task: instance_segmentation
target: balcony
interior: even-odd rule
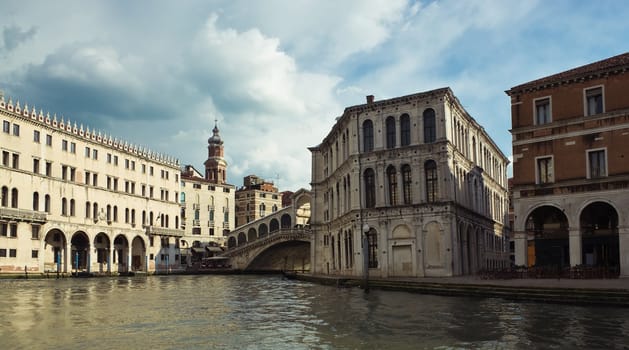
[[[164,228],[157,227],[151,226],[145,226],[147,236],[148,235],[168,236],[173,237],[183,237],[184,232],[183,230]]]
[[[29,210],[12,208],[6,208],[2,207],[0,210],[0,219],[8,221],[22,221],[29,222],[38,223],[42,224],[46,222],[47,217],[47,213]]]
[[[200,226],[200,220],[193,220],[193,226],[197,227]]]

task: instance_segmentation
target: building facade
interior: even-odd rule
[[[605,268],[611,274],[629,275],[629,162],[625,157],[629,135],[629,53],[620,55],[529,82],[512,88],[506,92],[511,99],[514,170],[513,184],[515,263],[521,265],[563,268],[582,265]]]
[[[271,213],[277,212],[282,206],[282,196],[272,182],[263,179],[255,175],[249,175],[243,178],[243,186],[236,191],[236,227],[241,226],[264,217]]]
[[[219,248],[225,246],[227,234],[234,229],[235,186],[226,183],[227,164],[224,158],[224,147],[217,125],[213,130],[213,134],[208,140],[208,158],[205,162],[205,177],[190,165],[184,167],[181,174],[181,213],[183,228],[185,233],[182,239],[182,253],[186,264],[198,262],[205,257],[214,255],[223,251]]]
[[[177,268],[179,257],[179,239],[182,235],[179,220],[179,160],[158,154],[56,117],[19,104],[0,96],[0,118],[3,124],[0,140],[2,159],[0,166],[0,272],[43,272],[47,271],[67,273],[73,271],[99,273],[110,273],[136,271],[150,271]]]
[[[311,226],[314,236],[312,244],[311,269],[315,274],[362,275],[368,270],[368,275],[381,277],[402,276],[414,277],[468,275],[483,269],[500,267],[508,263],[506,232],[507,208],[507,159],[481,127],[465,110],[449,87],[376,102],[372,96],[367,96],[367,103],[347,108],[320,145],[310,148],[312,155],[312,210]]]

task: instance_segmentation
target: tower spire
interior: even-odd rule
[[[204,164],[205,166],[205,179],[217,184],[224,184],[226,181],[226,172],[227,164],[224,158],[224,151],[223,142],[219,134],[218,123],[217,119],[215,119],[215,124],[212,130],[212,135],[208,140],[208,158]]]

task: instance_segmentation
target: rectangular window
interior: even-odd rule
[[[125,169],[129,169],[129,159],[125,159]]]
[[[33,137],[33,141],[37,143],[40,143],[40,132],[38,130],[34,130]]]
[[[48,146],[52,146],[52,135],[48,134],[46,136],[46,145]]]
[[[33,173],[39,173],[39,159],[35,159],[37,158],[33,159]]]
[[[70,168],[70,181],[75,182],[76,180],[76,168],[72,168],[74,167]]]
[[[89,158],[91,154],[91,149],[89,147],[85,147],[85,157]]]
[[[588,116],[599,114],[604,112],[603,91],[602,87],[594,87],[596,88],[585,89],[585,115]]]
[[[3,248],[1,249],[0,250],[0,257],[6,257],[7,255],[7,250]]]
[[[153,186],[150,186],[149,189],[149,197],[152,198],[153,198],[154,194],[154,190]]]
[[[9,252],[9,257],[15,258],[17,255],[17,250],[15,249],[10,249]]]
[[[9,134],[10,132],[10,122],[5,120],[3,122],[3,132]]]
[[[17,169],[19,169],[19,154],[12,154],[12,168]]]
[[[149,175],[152,176],[154,175],[154,170],[153,166],[150,166],[149,169]]]
[[[9,237],[16,238],[17,238],[17,223],[12,223],[11,225],[10,223],[10,228]]]
[[[142,173],[145,174],[146,172],[146,165],[144,164],[143,163],[141,169],[142,167]]]
[[[70,153],[75,154],[76,152],[76,144],[75,142],[71,142],[70,145]]]
[[[146,185],[142,184],[144,185],[141,185],[141,194],[144,198],[146,195]]]
[[[32,239],[39,239],[40,237],[40,233],[39,235],[40,230],[40,226],[38,225],[31,225],[32,231]]]
[[[3,151],[2,154],[2,165],[8,167],[9,165],[9,161],[10,155],[8,151]]]
[[[38,257],[38,250],[32,250],[32,254],[31,255],[33,259],[37,259]]]
[[[95,160],[99,159],[98,158],[98,151],[95,149],[93,149],[92,154],[92,158]]]
[[[98,176],[97,174],[93,174],[92,177],[93,184],[92,185],[96,187],[97,185],[98,187]]]
[[[107,163],[111,164],[112,160],[112,155],[111,153],[107,153]]]
[[[113,189],[114,191],[118,191],[118,180],[119,179],[115,178],[113,180]]]
[[[66,151],[67,153],[68,149],[68,141],[66,140],[62,140],[62,151]]]
[[[535,102],[535,125],[541,125],[546,124],[551,122],[551,112],[550,97],[544,97],[546,98],[536,99]]]
[[[114,161],[114,165],[117,166],[118,166],[118,156],[116,155],[115,154],[113,159]]]
[[[20,126],[17,124],[13,124],[13,135],[15,136],[19,136],[20,134]]]
[[[85,174],[85,184],[88,185],[90,184],[91,174],[89,171],[86,171]]]
[[[552,183],[554,181],[553,172],[553,161],[552,157],[541,157],[536,159],[537,171],[537,183],[540,184]]]
[[[5,237],[8,235],[8,224],[5,222],[0,222],[0,236]]]
[[[606,153],[604,149],[602,150],[595,150],[587,152],[588,160],[588,168],[589,174],[588,178],[598,178],[607,176]]]
[[[131,161],[131,170],[135,171],[135,161]]]
[[[45,175],[50,177],[51,175],[52,177],[52,163],[50,162],[46,162]]]
[[[67,166],[63,165],[62,166],[61,172],[62,174],[62,180],[67,180]]]

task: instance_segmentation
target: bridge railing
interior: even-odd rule
[[[285,241],[296,240],[310,240],[312,237],[312,230],[301,228],[294,228],[289,230],[283,229],[275,232],[267,236],[245,244],[234,247],[224,252],[221,256],[231,257],[239,255],[251,250],[267,245],[271,244],[279,240]]]

